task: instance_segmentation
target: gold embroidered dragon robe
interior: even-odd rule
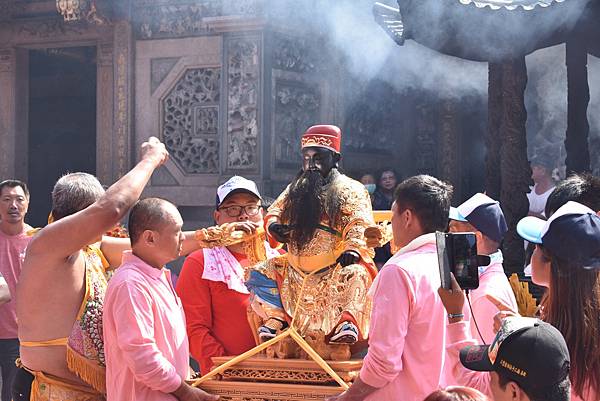
[[[373,251],[365,242],[364,232],[367,227],[374,225],[370,200],[368,193],[362,184],[340,173],[336,170],[332,170],[332,177],[324,187],[324,205],[335,203],[338,216],[323,215],[320,223],[308,245],[300,249],[293,241],[287,244],[288,252],[284,255],[270,259],[255,266],[254,271],[277,283],[281,302],[264,302],[265,297],[260,298],[260,302],[252,302],[253,308],[263,319],[285,315],[288,321],[295,316],[295,326],[302,335],[309,331],[320,331],[327,337],[341,321],[354,321],[360,331],[359,339],[368,338],[368,332],[371,304],[367,296],[367,292],[377,271],[372,261]],[[289,185],[269,209],[265,221],[266,228],[272,222],[289,223],[282,220],[283,207],[289,190]],[[359,263],[343,267],[335,261],[344,251],[354,251],[360,255]],[[277,246],[277,241],[268,236],[272,247]]]

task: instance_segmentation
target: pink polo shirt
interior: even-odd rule
[[[11,301],[0,306],[0,339],[18,339],[17,331],[16,304],[16,289],[21,270],[26,248],[32,237],[26,234],[27,230],[31,230],[31,226],[25,225],[23,232],[20,234],[12,236],[7,235],[0,230],[0,272],[6,281],[11,295]]]
[[[485,297],[491,295],[498,299],[505,305],[511,307],[514,312],[518,314],[518,308],[514,294],[504,271],[502,263],[502,253],[499,251],[492,255],[492,262],[489,266],[482,268],[479,274],[479,288],[470,291],[470,298],[474,317],[481,333],[486,344],[490,344],[493,340],[495,336],[494,325],[494,317],[499,311],[497,307]],[[465,313],[466,320],[470,320],[472,337],[482,343],[475,325],[472,321],[472,317]],[[467,313],[469,308],[466,307]]]
[[[365,400],[392,401],[421,401],[434,390],[438,389],[443,377],[443,367],[445,354],[446,312],[437,292],[440,282],[435,240],[435,233],[419,236],[393,256],[385,265],[375,280],[370,292],[373,299],[373,306],[370,329],[369,348],[360,375],[361,380],[371,386],[379,388]]]
[[[123,255],[123,263],[109,282],[104,303],[103,321],[106,361],[107,401],[177,401],[176,397],[170,394],[179,387],[188,374],[189,349],[183,309],[172,285],[168,269],[155,269],[128,251]]]

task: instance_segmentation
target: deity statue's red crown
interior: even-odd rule
[[[340,154],[341,146],[341,131],[339,127],[332,125],[316,125],[310,127],[304,134],[301,139],[301,148],[310,147],[322,147],[333,151]]]

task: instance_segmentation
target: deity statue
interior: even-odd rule
[[[262,342],[269,340],[288,327],[294,318],[294,328],[304,337],[321,338],[327,344],[354,344],[368,338],[370,307],[367,292],[377,271],[372,260],[373,250],[366,244],[365,229],[375,226],[369,195],[362,184],[341,173],[338,169],[340,159],[341,129],[332,125],[317,125],[309,128],[301,138],[302,169],[269,209],[265,218],[265,231],[272,247],[286,245],[287,253],[254,265],[245,284],[251,293],[251,306],[264,322],[258,329],[258,336]]]

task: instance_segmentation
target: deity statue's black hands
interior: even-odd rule
[[[344,267],[353,264],[357,263],[360,259],[360,255],[356,252],[351,250],[343,252],[337,260],[337,261],[340,265]]]
[[[290,234],[291,228],[289,225],[277,223],[272,223],[268,226],[268,230],[271,236],[273,236],[278,242],[283,243],[288,243],[290,238]]]

